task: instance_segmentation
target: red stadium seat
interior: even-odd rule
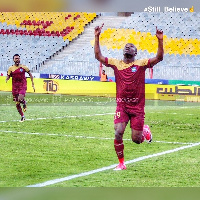
[[[43,25],[43,28],[47,28],[48,26],[45,22]]]
[[[32,30],[29,30],[28,33],[28,35],[33,35],[33,34]]]
[[[46,33],[41,33],[40,37],[41,36],[48,36],[48,34]]]
[[[4,34],[2,35],[6,34],[5,30],[3,29],[1,29],[1,34]]]
[[[23,30],[23,35],[28,35],[28,31],[27,30]]]
[[[25,26],[27,24],[27,20],[24,20],[23,23]]]
[[[15,33],[14,29],[10,29],[10,34],[14,34]]]
[[[32,21],[30,20],[28,20],[26,24],[26,25],[30,25],[28,26],[32,25]]]
[[[34,36],[38,36],[40,34],[38,32],[34,32],[33,34]]]
[[[41,21],[39,21],[35,23],[39,26],[40,24],[41,26]]]

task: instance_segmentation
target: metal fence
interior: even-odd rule
[[[166,66],[158,66],[154,67],[154,74],[153,78],[157,79],[162,78],[160,79],[175,80],[181,80],[196,81],[200,81],[200,66],[192,66],[192,64],[189,68],[189,66],[170,66],[164,65]]]
[[[89,75],[98,76],[99,74],[99,62],[94,60],[95,61],[69,61],[65,59],[63,60],[52,60],[48,61],[43,65],[39,64],[39,61],[36,59],[30,59],[26,60],[22,60],[21,63],[28,66],[31,71],[34,72],[50,74],[54,74],[75,75]],[[181,80],[200,81],[200,66],[196,65],[177,66],[159,65],[154,67],[154,73],[153,78],[158,79],[177,80]],[[8,67],[12,65],[13,64],[13,60],[0,59],[0,71],[7,71]],[[114,77],[114,73],[111,68],[107,68],[105,67],[106,75],[107,73],[108,77]],[[146,78],[149,78],[149,74],[147,69],[146,74]]]
[[[93,61],[76,61],[58,60],[51,60],[53,61],[46,62],[45,65],[41,65],[36,71],[40,73],[48,73],[57,74],[74,75],[92,75],[94,76],[99,74],[99,62]]]
[[[40,60],[38,59],[26,59],[26,60],[22,58],[21,59],[21,63],[24,65],[28,66],[29,69],[35,72],[38,71],[40,63]],[[0,61],[0,71],[7,71],[9,67],[10,66],[14,64],[13,60],[12,59],[12,58],[9,60],[5,58],[1,58]]]

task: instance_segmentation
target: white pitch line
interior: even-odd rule
[[[153,139],[153,142],[160,143],[173,144],[187,145],[192,144],[196,144],[191,142],[186,143],[182,142],[174,142],[160,141],[154,141]]]
[[[24,132],[10,131],[0,130],[0,133],[14,133],[18,134],[33,135],[50,136],[68,137],[71,137],[85,139],[90,139],[107,140],[114,140],[114,138],[109,138],[97,137],[91,136],[75,135],[68,135],[49,133],[40,133],[34,132],[36,133],[30,132]],[[179,142],[175,142],[159,141],[154,141],[153,139],[153,142],[160,143],[172,144],[187,145],[194,144],[196,143],[187,142],[189,143]],[[122,139],[125,141],[133,141],[130,139]]]
[[[104,113],[100,114],[87,115],[71,116],[63,116],[59,117],[45,118],[38,118],[26,119],[26,121],[32,121],[41,120],[56,119],[72,118],[85,117],[99,116],[110,115],[115,115],[115,113]],[[161,114],[159,113],[164,114],[170,114],[175,115],[179,113],[167,113],[163,112],[165,113],[161,112],[149,112],[147,113],[151,113],[155,114],[157,113]],[[21,120],[11,120],[7,121],[0,121],[0,123],[13,122],[18,122]],[[185,114],[183,115],[187,115],[191,116],[195,114]]]
[[[167,115],[170,115],[171,114],[171,115],[175,115],[180,113],[166,113],[166,112],[148,112],[149,113],[157,114],[158,113],[158,114],[167,114]],[[191,116],[195,114],[185,113],[185,114],[183,114],[183,115],[188,115],[188,116]],[[182,115],[182,114],[181,115]]]
[[[116,167],[117,164],[113,164],[115,165],[112,165],[105,167],[90,171],[81,173],[79,174],[69,176],[52,180],[47,181],[45,182],[32,185],[26,186],[27,187],[43,187],[59,183],[70,180],[77,178],[86,176],[97,173],[112,169],[115,167]],[[126,161],[125,164],[130,164],[134,163],[151,158],[160,156],[176,152],[182,150],[194,147],[200,145],[200,143],[196,143],[191,145],[185,146],[183,146],[175,149],[169,150],[162,152],[145,156],[140,157],[129,161]]]
[[[84,115],[70,116],[53,117],[51,118],[38,118],[26,119],[26,121],[32,121],[41,120],[56,119],[72,118],[86,117],[99,116],[109,115],[113,115],[116,113],[103,113],[99,114],[94,114],[90,115],[88,114]],[[12,122],[21,121],[19,120],[12,120],[8,121],[0,121],[0,123]]]
[[[26,121],[30,121],[43,120],[52,119],[56,119],[71,118],[86,117],[96,116],[111,115],[115,115],[115,113],[103,113],[99,114],[94,114],[90,115],[86,114],[87,115],[72,116],[63,116],[59,117],[45,118],[38,118],[26,119]],[[150,113],[157,114],[155,113],[162,114],[170,114],[175,115],[179,113],[174,113],[158,112],[147,112]],[[0,123],[12,122],[16,122],[21,120],[10,120],[8,121],[0,121]],[[186,115],[191,116],[195,114],[185,113],[187,114],[183,114]]]

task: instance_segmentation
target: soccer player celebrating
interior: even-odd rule
[[[104,57],[101,52],[99,42],[99,38],[103,25],[103,23],[101,27],[97,26],[94,31],[95,37],[95,43],[94,48],[95,58],[107,67],[110,67],[114,70],[116,82],[116,101],[117,105],[116,109],[116,113],[114,117],[114,126],[115,132],[114,147],[119,160],[119,163],[115,170],[123,170],[127,168],[124,162],[124,151],[123,136],[124,132],[129,120],[132,133],[132,141],[138,144],[142,143],[145,140],[151,143],[152,135],[148,125],[144,125],[145,111],[144,113],[145,101],[145,71],[147,68],[151,68],[159,62],[163,60],[164,51],[163,48],[163,31],[156,29],[156,36],[158,40],[158,48],[156,57],[148,59],[136,60],[135,57],[137,54],[137,48],[131,43],[126,44],[123,51],[123,60],[116,59]]]
[[[21,116],[21,121],[22,123],[25,119],[24,113],[23,112],[25,112],[27,108],[26,102],[24,97],[27,89],[27,83],[25,75],[25,71],[26,72],[28,73],[30,77],[32,82],[32,86],[35,93],[34,81],[33,83],[33,77],[28,67],[20,64],[20,57],[17,53],[13,56],[13,60],[15,64],[9,67],[7,74],[6,83],[12,76],[12,87],[13,101],[17,102],[16,103],[16,107],[18,111]],[[22,110],[20,103],[24,104],[23,105],[23,111]]]

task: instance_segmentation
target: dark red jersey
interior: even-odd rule
[[[30,71],[29,68],[23,65],[16,66],[14,65],[12,66],[10,66],[8,70],[7,74],[12,77],[12,90],[14,93],[16,89],[17,91],[21,90],[26,90],[27,88],[27,83],[25,75],[25,73]]]
[[[111,58],[106,58],[106,66],[109,67],[113,68],[115,74],[116,88],[116,98],[117,106],[123,106],[126,111],[131,114],[132,113],[144,113],[145,99],[145,71],[146,69],[151,67],[150,64],[150,60],[148,59],[136,60],[135,61],[128,64],[124,63],[123,60],[119,60]]]

